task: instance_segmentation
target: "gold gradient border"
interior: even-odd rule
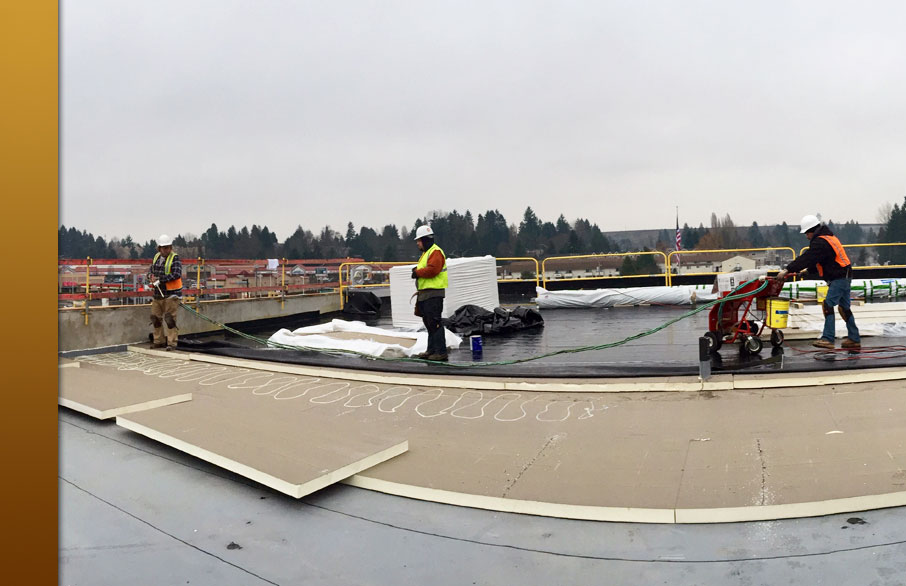
[[[0,180],[4,223],[0,238],[4,252],[3,289],[7,302],[3,316],[3,363],[8,376],[0,388],[3,396],[2,423],[0,427],[4,471],[0,494],[5,509],[0,551],[4,560],[4,582],[11,584],[56,584],[58,572],[57,328],[56,275],[59,167],[58,160],[58,2],[45,0],[12,1],[0,7]]]

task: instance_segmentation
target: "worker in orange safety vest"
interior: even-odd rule
[[[848,335],[841,342],[842,348],[858,350],[861,346],[860,334],[851,310],[851,293],[852,265],[840,241],[817,215],[807,215],[800,221],[801,231],[810,240],[809,248],[778,274],[778,278],[783,278],[789,273],[807,272],[816,273],[828,283],[828,291],[822,307],[825,320],[822,336],[812,343],[816,347],[834,349],[835,327],[834,306],[838,308],[839,313],[846,325]]]
[[[173,239],[164,233],[158,240],[157,245],[158,251],[153,258],[147,281],[151,286],[153,293],[151,316],[153,331],[152,348],[176,349],[178,341],[178,330],[176,322],[176,315],[180,301],[182,286],[182,266],[178,255],[172,249]],[[166,339],[164,335],[164,322],[167,326]]]

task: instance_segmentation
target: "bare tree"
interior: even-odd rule
[[[884,225],[889,224],[893,210],[893,206],[890,202],[886,202],[879,207],[878,212],[877,218],[879,223]]]

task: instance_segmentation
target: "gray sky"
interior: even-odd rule
[[[378,229],[389,223],[408,226],[432,210],[498,210],[516,224],[529,204],[542,220],[587,218],[605,230],[672,227],[677,204],[681,223],[708,225],[711,212],[730,215],[737,224],[795,222],[806,213],[820,212],[826,219],[876,222],[881,205],[903,202],[906,186],[906,2],[772,1],[457,1],[63,0],[61,7],[61,223],[110,237],[130,234],[142,242],[163,232],[199,234],[214,221],[220,229],[265,224],[283,240],[299,225],[316,232],[325,225],[344,233],[348,221]]]

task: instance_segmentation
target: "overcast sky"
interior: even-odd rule
[[[61,223],[108,237],[130,234],[141,242],[165,232],[201,234],[213,221],[220,229],[265,224],[283,240],[300,225],[315,232],[326,224],[345,234],[347,222],[379,229],[390,222],[400,227],[435,210],[481,213],[496,208],[517,225],[527,205],[543,220],[587,218],[605,230],[672,227],[678,205],[680,223],[708,225],[711,212],[730,215],[737,224],[795,222],[804,214],[819,212],[827,219],[876,223],[881,205],[903,202],[906,195],[906,2],[772,1],[491,1],[63,0],[61,7]]]

